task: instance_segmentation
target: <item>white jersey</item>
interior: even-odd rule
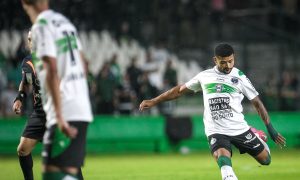
[[[249,100],[251,100],[256,97],[258,93],[253,86],[248,78],[244,74],[244,73],[236,68],[233,68],[230,74],[225,74],[219,71],[215,65],[215,67],[201,72],[185,84],[187,88],[196,92],[202,88],[203,93],[204,107],[204,118],[205,132],[207,136],[214,134],[222,134],[232,136],[238,135],[243,133],[247,131],[249,127],[247,123],[244,119],[243,110],[241,103],[245,95]]]
[[[87,83],[83,63],[81,59],[80,52],[82,49],[81,44],[78,38],[76,29],[72,23],[67,18],[60,14],[51,10],[47,10],[38,15],[37,19],[32,28],[32,39],[33,59],[40,81],[43,107],[47,115],[47,127],[48,127],[56,123],[56,116],[52,98],[46,84],[46,71],[43,66],[41,59],[45,56],[56,58],[57,64],[58,75],[60,82],[59,87],[61,98],[62,116],[67,121],[85,121],[89,122],[92,121],[92,115]]]

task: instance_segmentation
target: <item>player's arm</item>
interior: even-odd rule
[[[22,104],[26,97],[26,93],[25,93],[27,88],[26,87],[25,79],[25,75],[23,72],[23,77],[21,82],[20,83],[17,97],[15,98],[13,106],[13,111],[17,114],[21,114],[21,110]]]
[[[51,57],[47,56],[42,57],[46,70],[46,84],[52,98],[55,110],[56,116],[57,124],[61,131],[69,137],[73,138],[75,137],[77,133],[77,129],[74,128],[70,126],[69,125],[62,117],[60,92],[59,89],[59,79],[58,75],[57,70],[56,58]]]
[[[169,90],[154,98],[149,100],[143,100],[139,107],[140,111],[141,111],[147,108],[150,108],[162,102],[171,100],[179,98],[179,97],[188,92],[193,92],[187,88],[185,84],[184,85],[180,85],[176,86]]]
[[[251,100],[252,105],[253,105],[263,121],[266,126],[267,129],[273,141],[277,144],[282,148],[286,143],[286,139],[279,133],[278,133],[272,125],[270,121],[270,118],[267,111],[262,102],[258,96],[255,97],[255,98]]]

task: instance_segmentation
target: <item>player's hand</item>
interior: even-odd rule
[[[61,119],[56,122],[58,122],[58,126],[61,131],[68,137],[72,138],[72,139],[76,137],[78,132],[76,128],[69,125],[69,123],[65,121],[61,118]]]
[[[275,139],[274,142],[281,148],[285,147],[286,145],[286,140],[279,132],[278,135]]]
[[[17,114],[21,114],[21,112],[22,102],[20,100],[16,100],[13,105],[13,111]]]
[[[274,142],[281,148],[285,147],[286,145],[286,139],[279,133],[278,133],[272,125],[271,123],[270,123],[266,125],[268,132]]]
[[[154,101],[152,100],[143,100],[139,107],[139,110],[142,111],[145,109],[150,108],[155,105]]]

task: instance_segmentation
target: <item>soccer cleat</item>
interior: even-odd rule
[[[257,130],[256,128],[252,127],[250,127],[250,130],[258,137],[265,142],[267,142],[268,138],[267,140],[267,136],[265,132],[261,130]]]

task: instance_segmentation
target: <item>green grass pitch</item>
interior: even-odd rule
[[[217,180],[221,179],[219,169],[208,151],[201,152],[194,152],[186,155],[178,154],[132,154],[88,155],[86,159],[86,166],[82,169],[86,180],[199,180]],[[255,160],[248,155],[241,155],[235,151],[232,160],[234,169],[237,175],[240,180],[300,180],[300,149],[286,149],[282,150],[272,150],[272,162],[270,166],[264,167],[260,166]],[[0,179],[22,179],[21,171],[16,157],[12,156],[7,157],[2,155],[0,158]],[[37,179],[41,179],[41,160],[38,156],[34,156],[34,172]]]

